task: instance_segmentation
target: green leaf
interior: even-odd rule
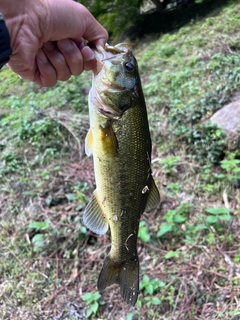
[[[128,313],[127,316],[126,320],[133,320],[133,314],[132,313]]]
[[[145,274],[143,277],[143,281],[144,283],[148,283],[150,280],[149,276]]]
[[[150,282],[146,288],[147,293],[151,295],[153,294],[154,289],[152,284]]]
[[[179,252],[170,250],[164,257],[165,259],[178,258],[180,254]]]
[[[228,215],[222,215],[218,217],[220,218],[218,219],[226,221],[230,221],[234,218],[232,216]]]
[[[147,227],[145,227],[145,223],[146,225],[145,221],[141,221],[140,224],[139,229],[138,236],[142,241],[146,243],[147,242],[150,240],[150,236],[149,231]]]
[[[186,221],[186,218],[178,214],[176,214],[173,218],[173,222],[176,223],[182,223]]]
[[[166,222],[164,222],[160,227],[160,229],[158,233],[157,232],[157,237],[161,237],[162,236],[166,233],[172,230],[172,225]]]
[[[70,201],[74,201],[75,199],[75,198],[74,194],[71,193],[67,193],[66,196],[69,202]]]
[[[94,300],[98,300],[101,296],[102,295],[98,292],[95,292],[93,295]]]
[[[49,220],[44,220],[46,221],[35,221],[29,224],[29,228],[32,229],[40,230],[44,230],[48,229],[50,222]]]
[[[91,300],[92,297],[92,293],[86,293],[81,297],[83,301],[86,301]]]
[[[87,318],[89,318],[91,316],[92,312],[91,308],[88,308],[86,311]]]
[[[152,302],[153,305],[157,305],[161,304],[161,302],[159,298],[155,297],[153,297]]]
[[[94,301],[92,305],[91,306],[92,311],[95,315],[96,314],[98,309],[99,305],[97,301]]]
[[[214,224],[217,223],[218,219],[218,217],[213,216],[209,216],[206,218],[206,222],[210,224]]]
[[[224,207],[221,207],[217,208],[207,208],[206,211],[208,213],[216,215],[226,214],[231,212],[231,209],[229,208]]]
[[[32,243],[37,246],[40,247],[42,247],[44,244],[44,238],[42,234],[36,234],[32,239]]]

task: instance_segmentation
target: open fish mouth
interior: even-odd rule
[[[131,45],[126,43],[122,43],[115,46],[110,46],[112,45],[107,44],[103,47],[99,45],[95,46],[89,42],[89,46],[93,51],[95,55],[97,61],[97,65],[95,69],[94,71],[93,69],[94,74],[98,74],[101,70],[105,61],[117,58],[118,58],[119,54],[123,60],[131,53]]]
[[[108,118],[115,119],[120,119],[124,113],[131,105],[136,96],[136,89],[135,88],[137,79],[135,75],[135,69],[137,72],[136,61],[133,55],[131,45],[126,43],[120,43],[115,46],[111,46],[107,44],[104,46],[96,46],[89,44],[90,47],[93,51],[96,58],[96,66],[93,71],[93,81],[95,90],[94,95],[91,95],[95,106],[102,115]]]

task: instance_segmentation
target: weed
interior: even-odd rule
[[[208,208],[206,209],[206,213],[211,214],[206,218],[206,222],[210,224],[215,224],[222,221],[230,221],[234,218],[228,214],[231,212],[231,209],[224,207],[219,207],[217,208]]]
[[[86,301],[87,309],[86,313],[87,317],[96,316],[96,315],[98,311],[100,302],[99,300],[101,296],[98,292],[93,292],[95,293],[86,293],[81,297],[83,301]]]
[[[172,175],[177,172],[177,168],[176,168],[178,163],[180,162],[181,158],[178,156],[169,156],[169,157],[159,160],[159,164],[161,164],[163,168],[165,174],[168,175]]]
[[[146,226],[146,222],[145,221],[141,221],[139,227],[138,237],[144,242],[149,242],[150,238],[149,230]]]
[[[192,206],[192,204],[186,202],[181,204],[178,208],[174,210],[170,210],[163,216],[163,220],[165,220],[161,225],[159,230],[157,234],[157,237],[161,237],[168,232],[172,232],[177,235],[182,234],[182,230],[178,227],[185,222]]]
[[[227,138],[222,130],[208,121],[214,113],[238,95],[240,80],[239,14],[240,6],[237,0],[224,1],[204,18],[199,14],[192,22],[176,31],[179,21],[171,33],[165,33],[161,30],[158,35],[133,45],[141,76],[149,117],[153,148],[152,152],[154,163],[152,170],[161,193],[162,206],[147,214],[147,220],[140,223],[138,236],[141,242],[139,249],[141,281],[139,298],[133,315],[132,308],[124,305],[117,289],[106,290],[105,295],[110,295],[105,306],[95,289],[97,278],[101,268],[102,255],[108,255],[110,242],[109,233],[102,237],[92,234],[83,226],[82,217],[84,209],[94,188],[92,162],[83,156],[84,140],[88,128],[87,97],[92,76],[88,73],[72,78],[66,83],[60,82],[52,89],[38,87],[23,80],[6,68],[1,69],[0,146],[0,248],[1,258],[0,271],[1,311],[5,319],[85,319],[87,311],[89,318],[100,319],[114,318],[168,320],[178,318],[189,320],[197,318],[207,319],[228,320],[239,315],[239,263],[240,259],[239,242],[239,148],[230,148]],[[197,8],[211,7],[212,1],[195,1]]]

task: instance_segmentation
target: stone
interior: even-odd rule
[[[236,100],[226,105],[216,112],[210,119],[211,122],[218,125],[225,131],[227,135],[237,134],[240,130],[240,100]]]

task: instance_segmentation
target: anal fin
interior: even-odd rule
[[[101,203],[100,203],[97,195],[97,191],[95,190],[90,201],[86,207],[84,213],[83,217],[83,221],[86,227],[90,229],[93,232],[97,234],[102,235],[106,233],[108,229],[108,220],[104,213],[102,209]]]
[[[151,210],[157,206],[160,202],[160,194],[154,180],[152,176],[151,177],[151,186],[150,191],[148,197],[147,203],[145,209],[146,212]]]

